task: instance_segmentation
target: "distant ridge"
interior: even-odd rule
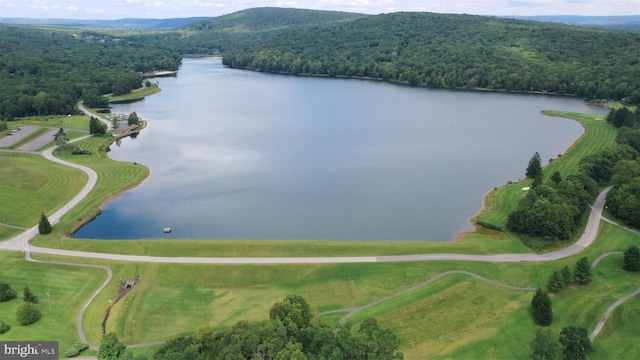
[[[640,30],[640,15],[610,16],[584,16],[562,15],[551,15],[547,16],[504,16],[504,18],[508,18],[524,20],[529,20],[541,22],[551,22],[577,26],[592,27],[608,29]]]
[[[240,14],[255,11],[264,11],[258,9],[277,9],[275,8],[255,8],[215,17],[191,17],[185,18],[151,19],[131,18],[112,20],[88,20],[44,18],[0,18],[0,24],[54,25],[65,26],[87,26],[133,28],[138,29],[173,29],[188,26],[195,23],[219,18],[224,19],[235,19]],[[640,15],[606,16],[584,16],[564,15],[514,16],[498,16],[504,18],[559,23],[570,25],[608,29],[640,30]],[[340,12],[314,10],[292,9],[303,13],[324,12],[328,13],[341,14]],[[361,16],[367,16],[363,14],[355,14],[343,13],[345,18]]]
[[[89,26],[106,27],[123,28],[146,29],[173,29],[183,27],[193,23],[209,19],[209,17],[190,17],[188,18],[152,19],[131,18],[114,20],[92,20],[70,19],[11,18],[0,18],[0,23],[5,24],[43,25],[72,26]]]

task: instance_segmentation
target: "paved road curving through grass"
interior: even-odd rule
[[[248,258],[182,257],[139,256],[75,251],[30,246],[29,242],[37,232],[37,225],[28,229],[22,234],[0,243],[0,250],[11,251],[23,251],[28,261],[65,265],[101,268],[107,272],[107,279],[90,297],[80,311],[76,323],[78,334],[83,342],[87,342],[82,325],[82,319],[85,311],[97,295],[105,288],[112,278],[112,270],[107,266],[36,260],[31,258],[31,253],[132,262],[205,264],[306,264],[353,263],[426,261],[447,260],[493,262],[541,262],[561,259],[578,253],[593,243],[597,236],[600,222],[603,218],[602,211],[609,187],[601,192],[592,206],[585,231],[577,242],[566,248],[546,254],[501,254],[487,255],[441,254],[353,257],[298,257]],[[96,185],[98,177],[93,169],[56,158],[52,155],[54,148],[50,148],[42,153],[48,160],[84,171],[88,177],[87,185],[68,203],[48,218],[53,225],[72,208],[85,198]],[[340,320],[341,324],[357,312],[421,287],[429,284],[445,276],[453,274],[466,274],[502,287],[518,290],[536,290],[532,288],[522,288],[501,283],[467,271],[451,270],[440,274],[424,282],[361,307],[331,311],[336,312],[350,311]],[[614,309],[629,298],[640,294],[640,289],[620,299],[608,308],[591,335],[591,339],[595,338]],[[163,341],[129,346],[134,347],[162,344]],[[79,102],[80,110],[87,112]],[[594,261],[595,266],[603,256]],[[96,346],[90,345],[91,349],[97,350]],[[73,140],[77,141],[87,137],[83,137]],[[109,124],[105,119],[99,119]]]
[[[88,116],[97,118],[100,121],[106,125],[107,125],[107,131],[109,131],[113,130],[113,126],[112,122],[109,121],[96,114],[92,113],[86,109],[83,105],[83,101],[79,101],[77,104],[78,109]]]
[[[131,262],[166,263],[205,264],[310,264],[396,262],[450,260],[461,261],[500,262],[542,262],[562,259],[576,254],[588,247],[596,239],[606,196],[610,187],[601,192],[594,203],[584,232],[577,242],[566,248],[553,252],[542,254],[505,254],[483,255],[453,254],[429,254],[384,256],[328,257],[249,257],[245,258],[233,257],[171,257],[128,255],[77,251],[30,246],[29,242],[35,233],[28,231],[0,244],[0,249],[73,257],[100,259]],[[59,163],[76,167],[86,172],[89,177],[89,181],[83,189],[72,201],[57,212],[53,214],[50,220],[55,223],[71,208],[84,198],[95,184],[97,180],[97,175],[95,171],[89,168],[70,163],[53,157],[50,149],[43,154],[48,158]]]

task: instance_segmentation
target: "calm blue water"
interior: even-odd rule
[[[150,166],[151,176],[141,185],[105,205],[102,215],[76,232],[78,238],[123,239],[172,238],[388,240],[451,240],[471,225],[468,220],[481,208],[484,195],[494,187],[522,177],[531,155],[537,150],[545,161],[563,152],[582,134],[582,128],[573,121],[540,115],[542,109],[606,113],[604,108],[588,106],[578,99],[548,96],[458,91],[410,87],[371,81],[294,77],[226,69],[218,58],[186,59],[177,77],[156,79],[164,91],[141,102],[114,106],[113,113],[135,112],[150,123],[137,139],[124,139],[120,146],[112,145],[111,158]],[[174,229],[168,236],[162,233],[164,226]]]

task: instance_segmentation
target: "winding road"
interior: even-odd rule
[[[112,278],[112,271],[108,266],[36,260],[31,257],[31,253],[45,254],[81,258],[101,259],[116,261],[158,263],[215,264],[308,264],[397,262],[446,260],[492,262],[540,262],[556,260],[577,254],[595,241],[601,220],[617,224],[603,217],[602,212],[609,187],[601,192],[592,206],[588,221],[583,234],[577,242],[566,248],[553,252],[542,254],[505,254],[483,255],[451,254],[432,254],[385,256],[345,257],[260,257],[234,258],[208,257],[170,257],[127,255],[76,251],[38,247],[30,245],[30,240],[37,234],[37,225],[27,229],[21,234],[10,239],[0,242],[0,251],[23,251],[28,261],[63,265],[99,268],[107,271],[107,279],[90,297],[79,312],[76,323],[79,336],[83,342],[87,342],[82,323],[84,312],[94,299],[108,284]],[[499,286],[511,289],[531,291],[536,288],[517,287],[497,282],[473,273],[457,270],[452,270],[437,275],[419,284],[360,307],[323,312],[321,315],[339,312],[349,312],[339,320],[341,324],[357,312],[432,283],[445,276],[453,274],[465,274]],[[88,178],[87,183],[73,199],[49,217],[50,223],[55,224],[72,208],[84,199],[96,185],[98,178],[97,173],[90,168],[53,157],[53,147],[41,153],[49,160],[64,165],[76,168],[86,173]],[[592,341],[602,328],[613,310],[629,298],[640,294],[640,288],[620,299],[608,308],[590,337]],[[137,347],[164,343],[155,341],[155,343],[133,345],[129,347]],[[604,257],[615,253],[607,253],[595,260],[593,267]],[[78,107],[90,116],[95,116],[84,108],[79,102]],[[104,119],[97,117],[111,129],[111,123]],[[626,229],[639,235],[634,229]],[[91,349],[97,350],[96,346],[90,345]],[[87,137],[82,137],[73,141],[78,141]]]
[[[32,246],[28,242],[36,235],[37,225],[22,234],[4,242],[0,243],[0,250],[10,250],[64,256],[132,262],[206,264],[311,264],[334,263],[364,263],[387,262],[427,261],[448,260],[491,262],[541,262],[561,259],[578,253],[590,245],[596,239],[606,196],[610,187],[601,192],[592,206],[591,212],[584,232],[577,242],[566,248],[553,252],[541,254],[504,254],[482,255],[454,254],[429,254],[385,256],[333,257],[248,257],[244,258],[232,257],[171,257],[131,255],[100,253],[47,248]],[[53,225],[71,208],[81,201],[91,190],[97,181],[97,174],[92,169],[55,158],[52,154],[52,148],[42,154],[53,161],[83,170],[89,177],[87,184],[70,202],[51,216],[50,220]]]

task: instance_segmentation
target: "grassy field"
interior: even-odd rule
[[[62,207],[68,200],[74,196],[87,180],[86,174],[76,169],[53,163],[38,155],[0,152],[0,194],[3,204],[11,204],[0,206],[0,222],[21,227],[30,227],[37,224],[41,213],[50,214]]]
[[[93,168],[98,174],[99,178],[96,186],[89,196],[62,218],[60,224],[49,237],[55,239],[71,232],[81,224],[93,218],[99,211],[99,206],[106,200],[119,194],[125,189],[133,187],[141,182],[148,176],[149,170],[144,166],[138,164],[119,162],[108,159],[103,152],[111,137],[92,137],[75,143],[84,149],[91,151],[92,155],[80,156],[68,154],[53,154],[63,159],[75,163]]]
[[[157,85],[153,84],[149,87],[145,87],[138,89],[136,89],[127,94],[118,96],[114,96],[110,95],[108,98],[110,103],[129,102],[142,99],[146,97],[160,92],[161,90]]]
[[[543,111],[545,115],[568,118],[578,121],[585,129],[585,134],[570,147],[566,153],[546,165],[543,169],[543,176],[545,180],[557,171],[564,177],[577,173],[580,159],[615,144],[616,130],[613,126],[604,121],[605,116],[553,111]],[[521,188],[531,186],[532,179],[525,179],[518,182],[499,187],[490,192],[485,199],[485,208],[477,215],[476,219],[505,229],[508,214],[515,210],[519,200],[527,194]]]
[[[87,116],[83,115],[73,115],[71,116],[56,116],[36,117],[24,118],[19,122],[23,125],[31,125],[52,128],[62,128],[65,130],[80,130],[89,131],[89,120]]]
[[[484,234],[474,234],[466,237],[464,241],[452,243],[434,242],[367,242],[365,247],[362,243],[354,242],[324,241],[281,241],[259,240],[119,240],[99,240],[65,239],[62,245],[54,237],[38,237],[33,244],[56,248],[63,248],[69,250],[89,251],[110,253],[164,256],[252,257],[278,257],[363,256],[413,254],[436,253],[492,254],[499,253],[525,253],[531,251],[515,238],[496,239]]]
[[[78,311],[100,282],[104,281],[107,274],[102,270],[59,265],[42,264],[26,262],[21,253],[12,253],[0,252],[0,267],[1,281],[9,284],[18,294],[18,298],[0,304],[0,319],[5,321],[11,325],[11,330],[0,336],[0,340],[44,340],[59,341],[59,351],[64,351],[80,338],[77,334],[75,321]],[[15,315],[15,309],[22,301],[22,292],[25,287],[29,287],[39,301],[37,307],[43,314],[42,319],[37,323],[27,326],[22,326],[17,323]],[[49,306],[47,291],[50,295],[51,312]]]
[[[217,266],[174,264],[129,264],[99,261],[113,267],[115,278],[133,279],[139,273],[141,281],[130,293],[113,307],[106,331],[114,331],[128,344],[156,341],[191,332],[204,323],[217,330],[226,329],[240,320],[256,320],[265,319],[271,306],[288,294],[304,295],[316,313],[324,311],[364,305],[424,281],[442,272],[450,270],[466,270],[513,286],[536,287],[544,285],[552,272],[566,265],[572,267],[580,257],[587,256],[591,261],[604,252],[622,251],[632,244],[640,244],[640,237],[617,227],[603,223],[597,242],[581,254],[555,262],[502,264],[446,261],[399,263],[255,266]],[[358,313],[348,321],[357,323],[369,317],[377,317],[381,324],[398,332],[407,359],[423,358],[428,353],[430,358],[529,358],[528,346],[536,329],[528,310],[533,292],[504,289],[467,275],[454,273],[431,284]],[[552,296],[555,319],[551,328],[556,334],[566,325],[582,326],[591,331],[606,308],[618,298],[637,289],[640,275],[620,270],[621,255],[614,255],[603,260],[594,271],[594,283],[587,286],[574,286]],[[628,358],[638,351],[638,333],[628,324],[620,330],[608,327],[595,342],[596,358],[608,358],[611,353],[617,358]],[[116,280],[99,296],[88,311],[85,323],[91,342],[98,343],[100,336],[100,324],[110,300],[114,299]],[[344,313],[323,317],[324,321],[335,324]],[[632,307],[620,311],[634,312]]]

